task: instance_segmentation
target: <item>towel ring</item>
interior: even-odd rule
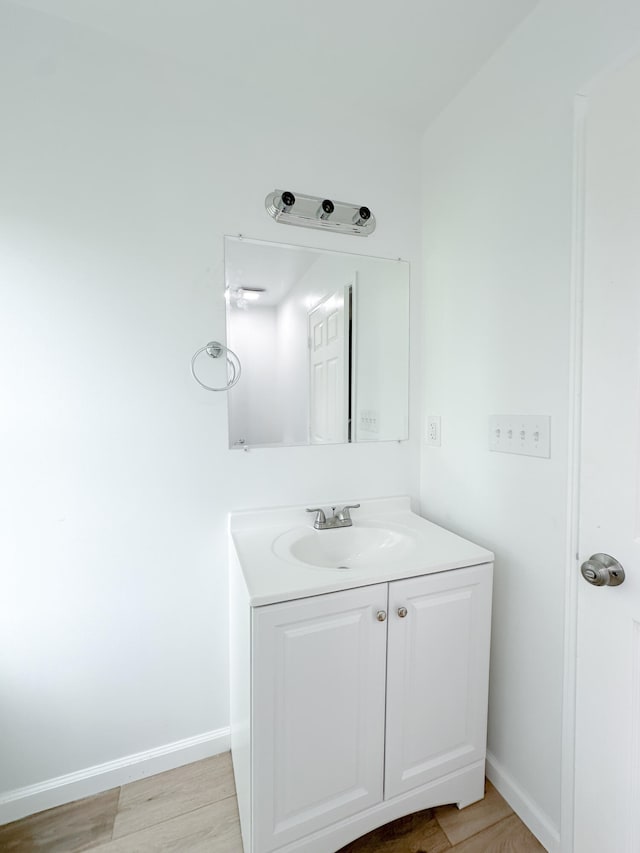
[[[196,351],[191,360],[191,372],[194,378],[199,385],[207,390],[214,391],[227,391],[235,385],[240,378],[241,372],[241,364],[237,355],[231,350],[222,344],[216,341],[211,341]],[[201,381],[198,377],[195,371],[195,362],[198,356],[205,351],[209,357],[216,359],[220,357],[224,352],[228,366],[231,368],[231,377],[226,385],[219,387],[210,386]]]

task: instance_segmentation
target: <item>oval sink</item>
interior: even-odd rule
[[[273,551],[279,557],[288,561],[316,568],[342,569],[357,569],[380,565],[404,558],[411,554],[416,548],[416,541],[411,531],[385,524],[366,523],[338,529],[319,531],[306,527],[293,529],[279,536],[273,543]]]

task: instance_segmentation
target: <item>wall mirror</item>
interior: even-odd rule
[[[231,237],[225,237],[225,264],[227,345],[238,354],[242,365],[242,378],[228,393],[230,447],[236,448],[399,440],[408,438],[409,336],[409,266],[407,262]]]

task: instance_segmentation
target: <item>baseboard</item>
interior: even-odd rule
[[[487,752],[486,765],[486,776],[502,796],[549,853],[560,853],[560,837],[559,830],[533,800],[527,796],[508,773],[490,752]]]
[[[230,748],[230,729],[226,727],[151,749],[55,778],[33,785],[0,793],[0,825],[13,821],[34,813],[80,799],[195,761],[221,753]]]

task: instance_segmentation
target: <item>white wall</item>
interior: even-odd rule
[[[297,291],[295,284],[284,297],[277,308],[278,350],[278,380],[280,392],[279,404],[287,414],[284,425],[284,443],[289,444],[307,444],[309,440],[309,383],[308,315],[306,308]]]
[[[358,441],[376,441],[386,437],[407,435],[408,429],[406,414],[408,407],[408,393],[407,370],[409,358],[409,342],[404,331],[410,310],[409,293],[410,272],[404,263],[385,264],[372,260],[358,269],[357,284],[354,300],[355,353],[356,367],[354,420],[355,434]],[[374,413],[375,426],[370,430],[367,421]]]
[[[278,332],[277,309],[272,306],[249,305],[244,310],[233,305],[229,307],[230,315],[228,325],[228,346],[236,353],[242,353],[241,364],[241,380],[230,390],[228,398],[230,446],[239,441],[248,446],[281,443],[283,439],[282,409],[274,403],[279,393],[278,360]],[[206,383],[213,387],[220,387],[225,381],[210,380]]]
[[[551,848],[557,843],[560,814],[561,722],[568,422],[569,408],[573,97],[591,77],[640,40],[640,4],[626,0],[546,0],[532,14],[427,132],[423,144],[424,336],[424,413],[442,415],[442,448],[424,448],[421,479],[422,506],[427,516],[496,551],[489,741],[493,777],[524,807],[528,821]],[[549,413],[553,422],[550,461],[488,452],[488,416],[492,413]]]
[[[0,8],[0,93],[3,127],[0,136],[0,411],[0,568],[0,635],[2,694],[0,705],[0,791],[7,791],[225,727],[228,723],[226,513],[232,508],[331,501],[401,493],[418,494],[416,429],[412,443],[228,451],[226,399],[198,387],[188,372],[191,355],[211,338],[224,339],[223,233],[419,260],[418,136],[333,115],[330,101],[315,105],[254,102],[250,90],[233,91],[233,80],[207,80],[133,52],[88,31],[1,3]],[[363,201],[377,214],[378,231],[364,241],[277,225],[264,213],[264,195],[283,184],[300,191]],[[326,122],[334,123],[341,145],[324,145]]]

